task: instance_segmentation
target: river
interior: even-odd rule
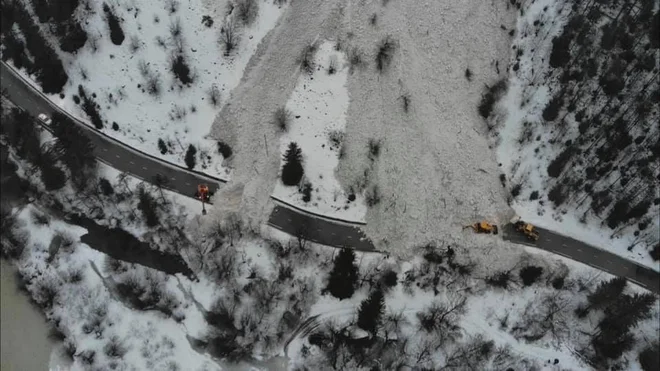
[[[30,302],[26,294],[18,290],[16,276],[16,268],[4,260],[0,260],[0,371],[48,370],[52,351],[57,344],[48,337],[50,327],[41,311]]]

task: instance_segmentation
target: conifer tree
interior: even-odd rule
[[[282,180],[285,185],[292,186],[299,184],[303,176],[304,172],[302,164],[302,153],[296,142],[291,142],[284,156],[284,164],[282,170]]]
[[[333,296],[341,300],[349,298],[353,295],[358,277],[358,268],[355,264],[355,254],[353,250],[344,248],[338,254],[334,261],[334,265],[329,277],[327,289]]]
[[[369,297],[362,301],[358,313],[358,317],[357,324],[360,328],[374,335],[380,323],[385,303],[383,293],[381,289],[378,288],[370,293]]]

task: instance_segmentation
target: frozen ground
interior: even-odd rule
[[[550,201],[546,199],[530,200],[531,191],[547,189],[548,176],[544,170],[560,151],[556,147],[543,145],[520,145],[519,141],[524,134],[526,121],[544,129],[543,121],[541,114],[551,96],[551,86],[548,86],[544,77],[548,71],[547,59],[550,54],[552,37],[560,33],[567,19],[568,7],[563,1],[541,0],[526,4],[525,15],[518,18],[515,38],[513,43],[517,48],[525,51],[520,58],[520,66],[518,71],[510,71],[509,88],[499,105],[495,120],[498,133],[497,157],[510,184],[525,184],[520,196],[513,200],[512,207],[522,219],[564,235],[574,238],[632,260],[656,270],[660,270],[660,262],[653,260],[647,251],[641,248],[631,252],[627,248],[637,242],[635,236],[629,232],[613,236],[613,231],[603,224],[602,220],[589,215],[585,220],[581,221],[583,211],[570,207],[566,210],[554,210]],[[553,136],[549,129],[538,131],[537,143],[547,143]],[[533,23],[538,20],[544,25],[537,32]],[[660,228],[656,222],[649,228]],[[517,61],[512,57],[510,66]]]
[[[78,86],[82,85],[90,96],[93,92],[105,124],[103,132],[125,143],[153,155],[184,166],[184,155],[190,143],[197,148],[197,169],[221,178],[229,178],[230,171],[225,160],[218,152],[216,142],[207,138],[214,117],[240,81],[247,64],[263,38],[275,25],[282,10],[271,1],[258,1],[259,13],[251,26],[238,26],[240,40],[236,50],[226,57],[219,42],[220,30],[224,23],[228,1],[185,0],[177,3],[177,12],[171,13],[167,1],[136,0],[125,2],[117,1],[109,2],[117,16],[123,20],[121,24],[126,38],[120,47],[110,41],[101,1],[87,1],[92,9],[86,22],[82,23],[90,38],[85,46],[74,55],[60,52],[69,80],[63,91],[64,99],[57,95],[49,96],[56,104],[85,122],[89,122],[81,107],[71,98],[78,93]],[[190,86],[183,86],[170,70],[170,59],[178,42],[182,43],[185,58],[192,72],[193,82]],[[138,67],[144,62],[152,74],[158,75],[161,95],[154,96],[145,91],[146,83]],[[211,105],[208,92],[214,85],[220,93],[218,105]],[[170,28],[178,22],[182,33],[176,38],[171,35]],[[157,144],[160,138],[167,144],[167,153],[162,155]],[[213,25],[207,28],[202,21],[204,15],[212,16]],[[114,121],[118,126],[117,131],[112,128]],[[77,11],[83,13],[83,5]]]
[[[269,35],[262,54],[258,51],[248,74],[218,116],[212,130],[212,137],[231,143],[235,149],[233,182],[244,185],[242,209],[251,222],[262,223],[268,215],[269,196],[276,185],[281,155],[276,151],[265,152],[264,140],[270,149],[280,146],[271,118],[275,110],[283,105],[295,89],[299,74],[299,57],[304,47],[314,40],[339,40],[344,51],[361,50],[364,65],[349,75],[347,84],[349,100],[346,122],[345,155],[340,161],[337,173],[344,190],[355,189],[373,193],[373,186],[378,185],[381,202],[366,212],[367,233],[381,249],[403,253],[411,246],[436,239],[454,240],[461,225],[483,218],[502,222],[510,218],[505,195],[499,183],[497,165],[484,134],[485,127],[476,110],[484,83],[492,83],[496,77],[496,60],[503,66],[508,58],[508,35],[499,25],[507,27],[513,23],[514,14],[506,11],[506,2],[480,3],[398,2],[358,2],[307,1],[294,3],[283,15],[278,27]],[[389,34],[396,45],[391,65],[382,75],[378,73],[374,64],[377,46]],[[380,155],[372,162],[368,157],[370,138],[381,143]],[[410,110],[405,114],[401,97],[407,93],[410,97]],[[468,67],[473,74],[471,83],[464,76]],[[374,12],[378,17],[374,26],[369,23]]]
[[[348,196],[335,177],[335,170],[338,164],[346,123],[346,112],[349,102],[346,85],[349,69],[345,54],[335,49],[336,44],[328,41],[318,41],[317,50],[313,60],[314,72],[301,74],[285,108],[292,114],[289,129],[280,136],[280,155],[285,153],[290,142],[296,142],[302,150],[305,173],[303,182],[310,182],[312,186],[311,202],[304,202],[298,187],[284,185],[279,178],[272,195],[304,209],[348,221],[363,221],[367,209],[362,196],[358,193],[353,201],[348,201]],[[331,65],[334,71],[330,73]]]

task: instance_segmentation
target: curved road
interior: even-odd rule
[[[169,182],[165,188],[187,196],[192,196],[198,183],[207,183],[213,192],[225,182],[223,180],[168,163],[148,154],[133,149],[82,122],[53,104],[49,100],[20,77],[16,76],[3,62],[0,73],[2,87],[11,101],[35,116],[41,113],[51,114],[56,110],[68,115],[83,128],[94,144],[97,158],[115,168],[147,181],[151,181],[158,173],[165,176]],[[514,231],[511,225],[503,227],[503,239],[516,243],[528,245],[570,258],[615,275],[624,277],[656,293],[660,293],[660,274],[653,270],[611,253],[550,231],[539,228],[541,238],[535,243],[531,243]],[[343,223],[293,209],[276,201],[276,205],[268,220],[268,224],[293,236],[303,235],[307,239],[318,243],[335,247],[349,247],[364,251],[375,251],[374,247],[359,228],[349,223]]]

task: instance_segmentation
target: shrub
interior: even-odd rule
[[[106,17],[110,31],[110,38],[113,44],[120,45],[124,42],[125,36],[120,24],[119,20],[113,12],[111,8],[105,3],[103,5],[103,9],[106,15]]]
[[[485,119],[489,118],[492,113],[495,104],[499,98],[503,95],[507,88],[507,84],[505,79],[501,79],[492,86],[487,86],[486,93],[482,97],[480,103],[478,107],[479,114]]]
[[[248,25],[252,23],[256,18],[258,14],[259,9],[259,5],[257,0],[236,0],[234,6],[237,12],[237,16],[243,24]]]
[[[284,107],[280,107],[275,111],[274,116],[274,122],[278,129],[283,132],[287,132],[291,119],[292,115],[290,111]]]
[[[486,279],[486,283],[487,283],[492,286],[507,289],[511,278],[510,273],[509,271],[503,271],[505,272],[500,272]]]
[[[310,201],[311,201],[312,184],[310,182],[306,182],[303,187],[302,190],[303,197],[302,200],[306,203]]]
[[[202,24],[209,28],[213,26],[214,22],[214,21],[210,16],[206,15],[205,14],[202,18]]]
[[[284,185],[291,186],[299,184],[304,174],[304,169],[302,165],[302,153],[296,142],[291,142],[283,157],[284,163],[282,170],[282,181]]]
[[[81,352],[78,356],[83,364],[90,365],[94,364],[95,360],[96,352],[93,350],[86,350]]]
[[[364,64],[363,53],[356,47],[353,48],[349,50],[348,56],[349,68],[349,72],[353,73],[355,69],[362,67]]]
[[[224,48],[224,55],[228,57],[236,47],[238,43],[238,36],[236,30],[236,25],[232,18],[221,28],[219,41]]]
[[[211,88],[208,90],[207,94],[211,103],[213,107],[217,107],[220,102],[220,92],[216,84],[213,84]]]
[[[177,54],[179,55],[175,55],[171,58],[170,65],[171,70],[177,79],[178,78],[181,83],[185,85],[190,85],[193,81],[190,69],[186,62],[185,57],[181,54]]]
[[[161,154],[165,154],[168,153],[168,149],[166,144],[163,140],[159,138],[158,141],[158,147]]]
[[[175,40],[180,40],[182,35],[182,31],[181,20],[177,18],[171,22],[168,29],[172,38]]]
[[[564,276],[560,276],[555,278],[552,280],[552,287],[557,290],[559,290],[563,288],[565,284],[565,278]]]
[[[170,15],[175,13],[178,11],[180,3],[176,0],[167,0],[166,3],[166,9],[169,13]]]
[[[573,147],[567,147],[554,159],[550,163],[547,168],[548,175],[551,177],[556,178],[560,175],[570,160],[574,153]]]
[[[140,186],[138,189],[138,193],[139,201],[137,207],[142,213],[146,223],[148,227],[156,227],[159,223],[159,218],[157,212],[157,203],[153,196],[145,190],[144,186]]]
[[[82,48],[87,41],[88,35],[78,22],[72,20],[71,23],[64,26],[62,32],[61,31],[62,36],[60,42],[60,47],[64,52],[74,53],[81,48]]]
[[[31,215],[32,220],[34,224],[42,226],[49,225],[50,221],[50,219],[48,215],[44,213],[39,212],[41,211],[32,210]]]
[[[524,286],[531,286],[535,282],[536,282],[543,272],[543,268],[535,266],[526,266],[518,273],[522,281]]]
[[[45,281],[38,282],[33,296],[35,300],[42,308],[47,309],[51,308],[57,299],[59,293],[55,282],[43,280]]]
[[[119,130],[119,126],[118,123],[113,121],[112,125],[112,129],[115,131],[118,131]]]
[[[563,97],[561,94],[554,97],[550,101],[544,109],[542,115],[543,119],[548,122],[553,121],[558,117],[559,111],[563,105]]]
[[[100,176],[99,181],[99,187],[101,191],[101,193],[105,196],[109,196],[113,194],[114,190],[111,184],[106,178]]]
[[[660,243],[657,243],[653,248],[653,249],[649,251],[649,253],[654,261],[656,261],[660,260]]]
[[[232,149],[229,145],[224,142],[220,141],[217,142],[218,153],[219,153],[226,159],[231,157],[233,153]]]
[[[115,358],[121,358],[125,355],[127,351],[124,346],[120,342],[118,336],[112,336],[108,342],[104,347],[104,352],[108,357]]]
[[[565,189],[563,185],[559,183],[557,183],[550,191],[548,194],[548,199],[557,207],[564,203],[566,201],[567,195]]]
[[[316,50],[316,45],[310,44],[303,49],[302,54],[300,60],[300,66],[302,71],[311,74],[314,72],[315,65],[314,62],[314,58]]]
[[[373,161],[378,157],[379,157],[381,144],[380,140],[376,140],[372,138],[368,141],[369,154],[369,158]]]
[[[371,207],[375,206],[379,204],[381,200],[381,196],[377,185],[373,185],[370,189],[366,194],[365,197],[367,205],[367,206]]]
[[[394,54],[395,49],[395,45],[392,39],[388,36],[383,39],[378,47],[375,59],[377,70],[382,73],[390,64]]]
[[[531,192],[529,200],[532,201],[539,199],[539,192],[537,191],[532,191],[534,192]]]
[[[192,170],[195,167],[196,163],[196,157],[197,151],[195,147],[191,144],[190,144],[186,152],[185,157],[185,163],[188,168]]]
[[[394,270],[388,270],[383,273],[383,274],[381,278],[381,283],[382,281],[383,285],[389,288],[395,287],[398,283],[398,279],[397,274]]]
[[[522,184],[519,183],[519,184],[514,185],[511,190],[511,193],[512,197],[517,198],[520,194],[522,188]]]

